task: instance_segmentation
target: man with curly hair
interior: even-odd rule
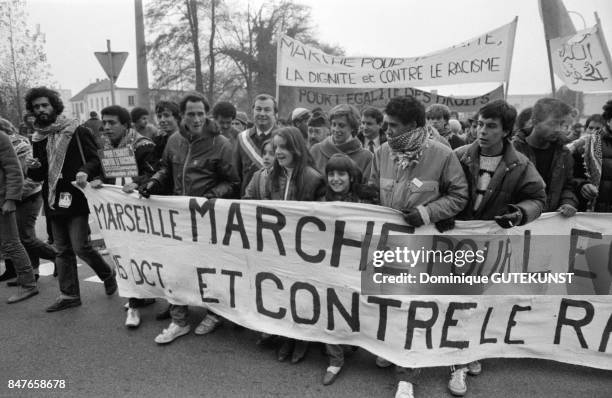
[[[393,97],[386,106],[384,111],[388,129],[388,140],[375,153],[369,183],[379,191],[381,205],[401,211],[407,224],[416,227],[434,223],[441,232],[454,228],[454,217],[464,208],[468,201],[468,184],[458,159],[450,148],[432,138],[426,125],[424,105],[413,96]],[[419,380],[420,369],[395,366],[398,383],[396,398],[410,398],[414,397],[413,386]],[[389,362],[379,357],[376,361],[377,366],[382,367],[391,366]]]
[[[25,98],[26,108],[36,116],[34,137],[32,137],[34,158],[28,162],[28,176],[34,180],[43,182],[43,196],[46,216],[50,219],[53,235],[58,253],[56,261],[60,290],[60,295],[56,302],[47,308],[46,312],[54,312],[81,305],[76,256],[84,260],[104,283],[106,294],[111,295],[117,291],[116,273],[93,247],[90,242],[90,232],[88,223],[89,207],[85,196],[81,189],[87,185],[87,181],[101,174],[101,163],[97,151],[97,145],[93,136],[87,128],[80,126],[77,121],[69,119],[62,115],[64,108],[63,102],[56,91],[43,87],[37,87],[29,90]]]

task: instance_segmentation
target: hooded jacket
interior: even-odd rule
[[[496,169],[478,209],[473,209],[475,200],[480,167],[479,143],[475,142],[456,149],[455,152],[466,176],[468,183],[470,195],[470,199],[464,210],[458,215],[458,219],[467,220],[491,220],[496,216],[508,212],[508,206],[515,206],[521,209],[523,216],[520,225],[533,221],[540,216],[546,200],[545,184],[535,167],[523,154],[517,152],[509,141],[504,144],[504,150],[502,158]]]
[[[453,217],[463,210],[468,201],[468,187],[466,179],[458,160],[450,148],[429,138],[423,144],[424,148],[418,164],[412,164],[403,169],[399,166],[398,161],[391,156],[391,149],[388,142],[382,145],[376,152],[369,184],[375,187],[379,190],[381,205],[398,210],[417,208],[425,224],[433,223]]]
[[[152,179],[158,182],[163,188],[165,193],[171,191],[173,195],[200,196],[207,196],[219,198],[234,198],[240,185],[240,181],[232,165],[232,148],[230,142],[224,137],[220,135],[217,125],[207,118],[202,135],[193,137],[181,127],[179,132],[171,135],[162,156],[160,169],[153,175]]]
[[[353,137],[346,142],[339,145],[335,145],[331,136],[310,147],[310,152],[315,162],[315,166],[321,174],[325,174],[325,168],[330,157],[336,153],[344,153],[350,157],[357,165],[362,173],[364,180],[362,181],[366,183],[371,172],[373,157],[372,153],[368,150],[364,149],[358,138]]]
[[[573,158],[569,150],[561,143],[550,144],[554,148],[554,152],[549,175],[542,177],[547,186],[546,191],[547,196],[543,211],[546,212],[555,212],[562,204],[568,204],[578,209],[578,199],[575,194],[575,182],[573,178],[574,163]],[[520,152],[524,155],[535,165],[536,161],[535,153],[527,142],[524,133],[520,132],[514,136],[512,142],[516,150]]]

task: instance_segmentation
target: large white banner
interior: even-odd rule
[[[219,200],[184,197],[153,197],[147,200],[123,193],[118,187],[108,186],[97,190],[86,188],[92,220],[100,229],[117,267],[120,295],[127,297],[160,297],[177,304],[208,307],[220,315],[249,328],[305,340],[356,345],[403,366],[437,366],[455,364],[490,357],[536,357],[612,370],[612,298],[608,295],[612,278],[609,252],[612,215],[580,215],[569,220],[550,213],[525,227],[502,230],[493,222],[459,222],[452,232],[461,242],[428,226],[416,229],[407,226],[398,212],[378,206],[343,203]],[[465,265],[465,276],[544,275],[568,274],[598,295],[567,295],[579,287],[566,280],[554,285],[488,284],[473,289],[470,295],[435,293],[416,295],[420,288],[406,285],[403,295],[376,294],[374,290],[383,288],[373,283],[373,250],[396,246],[390,241],[401,238],[401,245],[417,250],[425,248],[487,248],[482,263]],[[405,271],[424,274],[430,264],[423,264]],[[448,275],[443,264],[434,264],[435,271],[428,274]],[[446,269],[461,265],[455,259]],[[512,295],[477,295],[503,293]]]
[[[612,69],[602,33],[600,26],[596,26],[578,32],[574,35],[550,40],[551,58],[555,74],[572,90],[587,92],[612,91]]]
[[[282,36],[278,43],[277,86],[324,87],[366,87],[370,88],[393,87],[415,87],[485,82],[499,82],[508,81],[515,34],[518,18],[513,22],[447,49],[418,57],[406,58],[332,56],[287,36]],[[405,38],[406,42],[417,38]]]

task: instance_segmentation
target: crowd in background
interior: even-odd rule
[[[106,294],[111,295],[117,291],[116,272],[89,242],[88,203],[80,188],[88,184],[101,189],[103,183],[121,185],[125,193],[138,192],[144,202],[151,195],[177,195],[213,198],[304,201],[340,201],[375,204],[401,211],[407,224],[416,227],[432,223],[441,234],[454,228],[455,220],[493,220],[503,228],[523,225],[537,219],[542,212],[557,212],[569,218],[579,211],[612,212],[612,100],[603,105],[603,114],[590,116],[581,124],[576,110],[556,98],[543,98],[518,114],[516,109],[503,100],[492,101],[460,121],[458,113],[439,103],[426,107],[413,96],[392,98],[383,109],[368,107],[360,110],[350,105],[338,105],[330,110],[297,108],[284,120],[279,118],[276,98],[266,94],[257,95],[250,112],[240,111],[227,101],[211,105],[203,95],[191,92],[179,102],[159,101],[152,116],[146,109],[108,106],[81,125],[62,116],[63,105],[57,93],[41,86],[30,90],[24,98],[28,112],[18,129],[0,117],[0,238],[6,269],[0,280],[8,280],[19,289],[7,301],[14,304],[37,295],[37,270],[40,258],[54,261],[61,295],[46,311],[55,312],[82,305],[75,256],[82,258],[103,281]],[[139,175],[129,178],[109,178],[104,175],[99,150],[129,147],[133,152]],[[190,332],[187,305],[170,305],[156,317],[172,321],[154,340],[165,345]],[[261,334],[260,344],[278,343],[278,360],[296,363],[305,358],[309,342]],[[481,362],[453,365],[448,387],[455,396],[467,393],[467,376],[482,373]],[[326,344],[329,364],[321,381],[327,386],[336,380],[352,347]],[[412,397],[421,371],[395,366],[398,379],[397,398]],[[135,328],[141,324],[141,310],[154,301],[130,297],[127,304],[126,327]],[[193,331],[202,336],[215,330],[224,320],[210,309]],[[37,238],[34,225],[42,209],[47,225],[47,242]],[[384,358],[375,358],[377,366],[391,366]]]

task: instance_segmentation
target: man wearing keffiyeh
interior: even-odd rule
[[[58,251],[56,262],[61,295],[56,302],[47,308],[47,312],[54,312],[81,305],[76,259],[75,253],[90,266],[104,283],[106,294],[112,295],[117,289],[114,271],[91,245],[89,237],[90,233],[88,222],[89,208],[86,198],[80,188],[84,188],[89,178],[100,176],[101,166],[94,137],[87,128],[78,126],[77,122],[66,118],[62,114],[64,107],[58,93],[45,87],[32,88],[26,95],[25,100],[27,110],[36,116],[35,131],[32,139],[34,156],[28,163],[28,176],[34,180],[43,182],[43,195],[46,215],[50,220],[56,247]]]
[[[425,106],[413,96],[391,98],[385,109],[385,118],[388,125],[388,141],[376,150],[369,183],[379,190],[381,205],[401,211],[407,223],[415,228],[433,222],[440,232],[454,228],[453,217],[464,208],[468,200],[468,185],[463,171],[456,156],[450,148],[434,140],[425,122]],[[419,381],[420,369],[413,369],[396,366],[396,372],[398,383],[396,398],[413,397],[413,385]],[[381,358],[377,358],[377,364],[380,368],[391,364]]]

